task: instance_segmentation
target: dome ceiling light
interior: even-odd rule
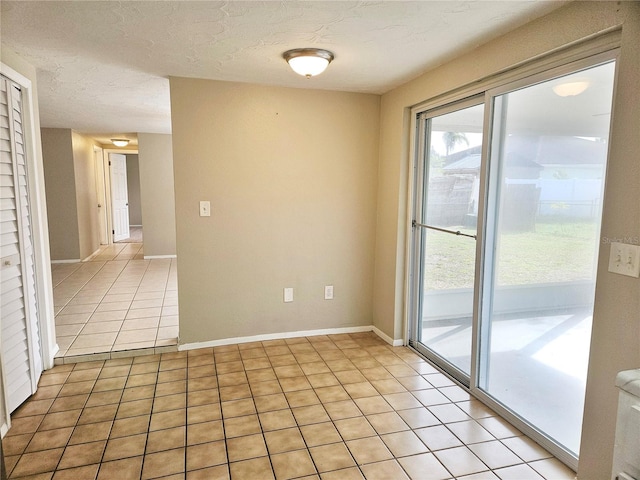
[[[319,74],[323,72],[334,58],[334,54],[327,50],[312,48],[302,48],[289,50],[283,53],[283,57],[289,64],[293,71],[308,78]]]

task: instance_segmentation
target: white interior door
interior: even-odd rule
[[[113,153],[109,155],[110,161],[111,192],[113,231],[113,241],[116,242],[129,238],[129,214],[128,199],[127,180],[126,157],[125,155]]]
[[[0,75],[0,293],[2,365],[6,398],[9,414],[35,392],[43,368],[40,348],[34,255],[32,240],[30,208],[22,120],[22,100],[19,86]]]
[[[94,150],[94,157],[96,177],[96,198],[98,213],[100,244],[103,245],[108,245],[109,243],[108,227],[106,201],[105,180],[105,172],[103,156],[103,150],[96,147]]]

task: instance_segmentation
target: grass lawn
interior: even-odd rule
[[[597,224],[584,222],[551,222],[536,224],[535,231],[514,233],[504,233],[499,236],[495,253],[497,261],[496,276],[498,285],[521,285],[594,279],[597,250],[599,246]],[[476,240],[469,238],[429,230],[427,234],[425,262],[426,267],[425,290],[439,289],[472,288],[474,278]],[[476,232],[454,226],[449,228],[472,234]]]

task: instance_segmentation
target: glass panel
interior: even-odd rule
[[[614,64],[610,63],[500,96],[495,98],[493,154],[492,164],[498,167],[495,189],[497,210],[490,217],[495,226],[493,243],[486,246],[487,258],[494,256],[488,279],[491,283],[485,303],[489,309],[481,357],[488,356],[481,366],[480,387],[511,410],[575,454],[579,451],[592,315],[614,72]]]
[[[468,376],[471,368],[471,341],[476,243],[474,239],[441,231],[459,232],[475,236],[478,210],[484,105],[477,105],[430,119],[429,153],[427,159],[422,223],[430,227],[422,229],[422,260],[421,323],[418,330],[419,340],[432,351],[459,369]]]

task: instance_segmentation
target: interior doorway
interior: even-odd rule
[[[99,209],[99,215],[100,241],[101,245],[109,245],[119,242],[130,242],[143,243],[140,183],[138,156],[138,150],[108,149],[101,149],[95,148],[97,209]]]

